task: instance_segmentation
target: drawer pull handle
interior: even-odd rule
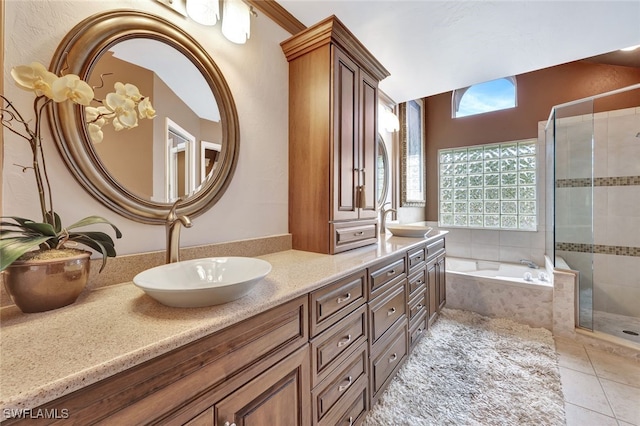
[[[397,353],[394,353],[389,359],[389,363],[393,362],[398,358]]]
[[[234,423],[229,423],[228,421],[224,423],[224,426],[236,426],[236,425],[235,421]]]
[[[389,309],[388,313],[388,317],[389,316],[393,315],[396,311],[396,308],[395,307],[391,307],[393,308]]]
[[[395,269],[393,269],[387,272],[387,276],[390,276],[395,274],[396,273]]]
[[[353,416],[350,416],[349,419],[349,426],[352,426],[353,424]]]
[[[421,326],[418,330],[418,335],[422,333],[423,332],[423,328]]]
[[[337,299],[337,303],[339,304],[344,302],[350,299],[352,294],[348,293],[342,297],[338,297]]]
[[[418,310],[420,310],[423,306],[421,303],[417,305],[416,308]]]
[[[348,376],[347,380],[347,384],[343,385],[340,385],[338,389],[339,392],[342,392],[348,388],[352,383],[352,376]]]
[[[418,281],[417,279],[417,284],[420,285],[424,282],[422,281],[424,280],[420,279]]]
[[[341,347],[347,344],[351,341],[351,335],[349,334],[346,338],[346,339],[339,341],[337,344],[338,347]]]
[[[358,231],[360,232],[356,232],[355,231],[354,236],[360,236],[364,234],[364,231]]]

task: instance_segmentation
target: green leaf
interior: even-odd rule
[[[113,240],[107,234],[99,232],[84,232],[80,233],[71,233],[68,240],[73,241],[87,245],[92,248],[99,250],[101,250],[93,246],[89,245],[89,242],[99,244],[103,246],[107,250],[106,254],[110,257],[115,257],[116,255],[114,244]]]
[[[113,245],[106,244],[102,242],[94,240],[84,235],[78,235],[72,240],[85,245],[93,249],[102,253],[102,264],[99,272],[103,272],[102,271],[106,265],[107,257],[115,257],[116,254]],[[110,252],[113,255],[109,256]]]
[[[110,225],[114,230],[116,234],[116,238],[118,239],[122,237],[122,233],[117,227],[107,220],[99,216],[89,216],[67,227],[68,230],[86,226],[95,224],[99,224],[101,223]]]
[[[47,212],[46,216],[48,223],[52,224],[54,228],[56,233],[60,233],[62,230],[62,225],[61,220],[58,214],[54,212],[50,211],[51,212]]]
[[[43,223],[35,222],[31,220],[17,217],[4,217],[12,219],[17,223],[5,222],[0,222],[0,226],[7,227],[20,228],[22,231],[19,232],[35,233],[41,235],[47,235],[53,237],[55,237],[57,234],[55,230],[51,225],[47,223]]]
[[[17,259],[25,253],[47,241],[51,237],[42,236],[38,237],[23,237],[5,238],[0,241],[0,271],[3,271]]]

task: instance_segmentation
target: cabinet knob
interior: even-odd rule
[[[422,308],[423,306],[421,303],[417,305],[416,308],[418,310]]]
[[[389,359],[389,363],[393,362],[398,358],[397,353],[393,353],[393,354]]]
[[[338,297],[337,299],[337,303],[339,304],[349,300],[351,298],[351,294],[349,293],[348,293],[342,297]]]
[[[338,342],[337,345],[339,347],[341,347],[347,344],[351,341],[351,335],[349,334],[345,339]]]
[[[355,236],[360,236],[364,234],[364,231],[357,231],[359,232],[355,232],[354,235]]]
[[[395,312],[396,314],[396,309],[395,307],[391,307],[393,308],[389,309],[388,314],[388,316],[390,316],[394,314]]]
[[[234,423],[229,423],[228,421],[224,423],[224,426],[236,426],[236,425],[235,421]]]
[[[418,281],[417,279],[417,284],[420,285],[424,282],[422,281],[424,280],[420,279]]]
[[[341,385],[338,387],[338,391],[341,392],[342,392],[348,388],[352,383],[352,376],[348,376],[347,381],[346,379],[347,383],[345,385]]]
[[[396,273],[395,269],[393,269],[387,272],[387,276],[390,276],[395,274]]]

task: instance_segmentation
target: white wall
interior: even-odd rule
[[[32,95],[17,88],[10,76],[10,67],[37,61],[48,65],[59,42],[72,27],[90,15],[112,9],[133,9],[145,11],[171,20],[197,39],[223,72],[234,98],[238,112],[240,127],[240,147],[238,164],[231,183],[220,201],[207,212],[193,220],[194,227],[182,230],[182,247],[288,233],[287,215],[288,205],[288,65],[278,43],[291,36],[261,13],[252,19],[251,38],[245,45],[234,45],[221,35],[219,22],[214,28],[201,26],[177,14],[154,0],[6,0],[5,53],[5,68],[3,72],[6,96],[25,114],[31,111]],[[54,207],[67,225],[87,216],[97,214],[115,223],[125,235],[115,243],[118,255],[165,249],[165,231],[163,226],[143,225],[120,216],[103,206],[84,191],[66,168],[58,153],[47,126],[43,126],[44,149],[54,197]],[[12,165],[30,163],[26,141],[4,130],[5,146],[2,213],[39,219],[39,208],[33,176]]]

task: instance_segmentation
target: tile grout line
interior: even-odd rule
[[[600,386],[603,394],[604,395],[608,405],[610,409],[614,419],[618,422],[619,420],[612,404],[611,403],[610,399],[602,383],[601,378],[598,374],[597,369],[596,369],[589,353],[584,345],[583,345],[585,352],[593,370]]]

